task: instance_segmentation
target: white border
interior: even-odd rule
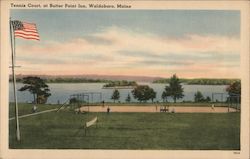
[[[46,158],[60,158],[64,159],[69,158],[105,158],[109,159],[116,158],[142,158],[146,159],[171,157],[172,159],[183,158],[189,158],[196,159],[205,158],[219,158],[223,159],[238,158],[249,158],[249,79],[249,23],[249,1],[129,1],[125,0],[121,1],[94,1],[100,4],[115,4],[119,3],[132,5],[132,9],[194,9],[200,10],[204,9],[223,10],[241,10],[241,39],[242,43],[241,50],[241,66],[242,80],[242,100],[241,123],[241,151],[200,151],[192,150],[188,151],[176,150],[133,150],[52,150],[29,150],[25,149],[19,150],[8,149],[8,82],[10,46],[9,31],[9,26],[8,22],[10,5],[11,2],[25,3],[26,4],[30,2],[43,4],[52,2],[61,4],[68,3],[83,3],[88,4],[89,2],[94,3],[93,1],[47,1],[38,1],[40,0],[28,1],[23,0],[17,1],[6,0],[1,2],[1,57],[0,61],[1,67],[1,77],[0,86],[1,90],[0,94],[1,108],[0,106],[1,118],[0,124],[1,128],[0,137],[1,145],[0,157],[5,159],[10,158],[18,158],[22,159],[33,158],[39,159]]]

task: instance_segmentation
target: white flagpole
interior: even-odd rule
[[[20,130],[19,126],[18,111],[17,95],[16,90],[16,85],[15,70],[15,38],[13,35],[13,28],[11,18],[10,19],[10,35],[11,43],[12,59],[12,73],[13,87],[14,91],[15,107],[15,111],[16,127],[16,135],[17,141],[20,141]],[[12,38],[14,37],[14,41]],[[13,45],[14,42],[14,47]]]

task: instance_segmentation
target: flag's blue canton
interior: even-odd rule
[[[21,21],[15,20],[16,21],[12,21],[13,29],[16,30],[23,30],[24,27],[22,22]]]

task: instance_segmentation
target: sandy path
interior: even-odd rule
[[[224,113],[228,112],[228,108],[226,107],[214,107],[214,109],[213,109],[210,107],[201,107],[197,106],[193,107],[182,107],[170,106],[169,109],[170,112],[175,111],[173,112],[180,113]],[[110,112],[160,112],[160,106],[120,106],[109,106],[110,110]],[[88,108],[90,112],[106,112],[108,107],[106,105],[105,107],[99,106],[90,106],[89,108],[85,106],[80,108],[81,111],[88,111]],[[229,111],[231,112],[235,112],[236,110],[232,108],[230,108]]]

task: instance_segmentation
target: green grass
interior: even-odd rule
[[[15,138],[15,120],[10,121],[9,148],[16,148],[41,149],[49,148],[48,149],[126,149],[145,149],[162,150],[166,149],[171,150],[240,150],[240,113],[186,113],[178,113],[174,114],[166,113],[112,113],[108,114],[104,113],[74,114],[74,112],[64,110],[58,113],[54,112],[47,113],[20,119],[21,142],[17,142]],[[97,128],[94,126],[89,129],[86,136],[85,136],[83,128],[83,123],[91,119],[96,116],[98,116],[99,120]]]

